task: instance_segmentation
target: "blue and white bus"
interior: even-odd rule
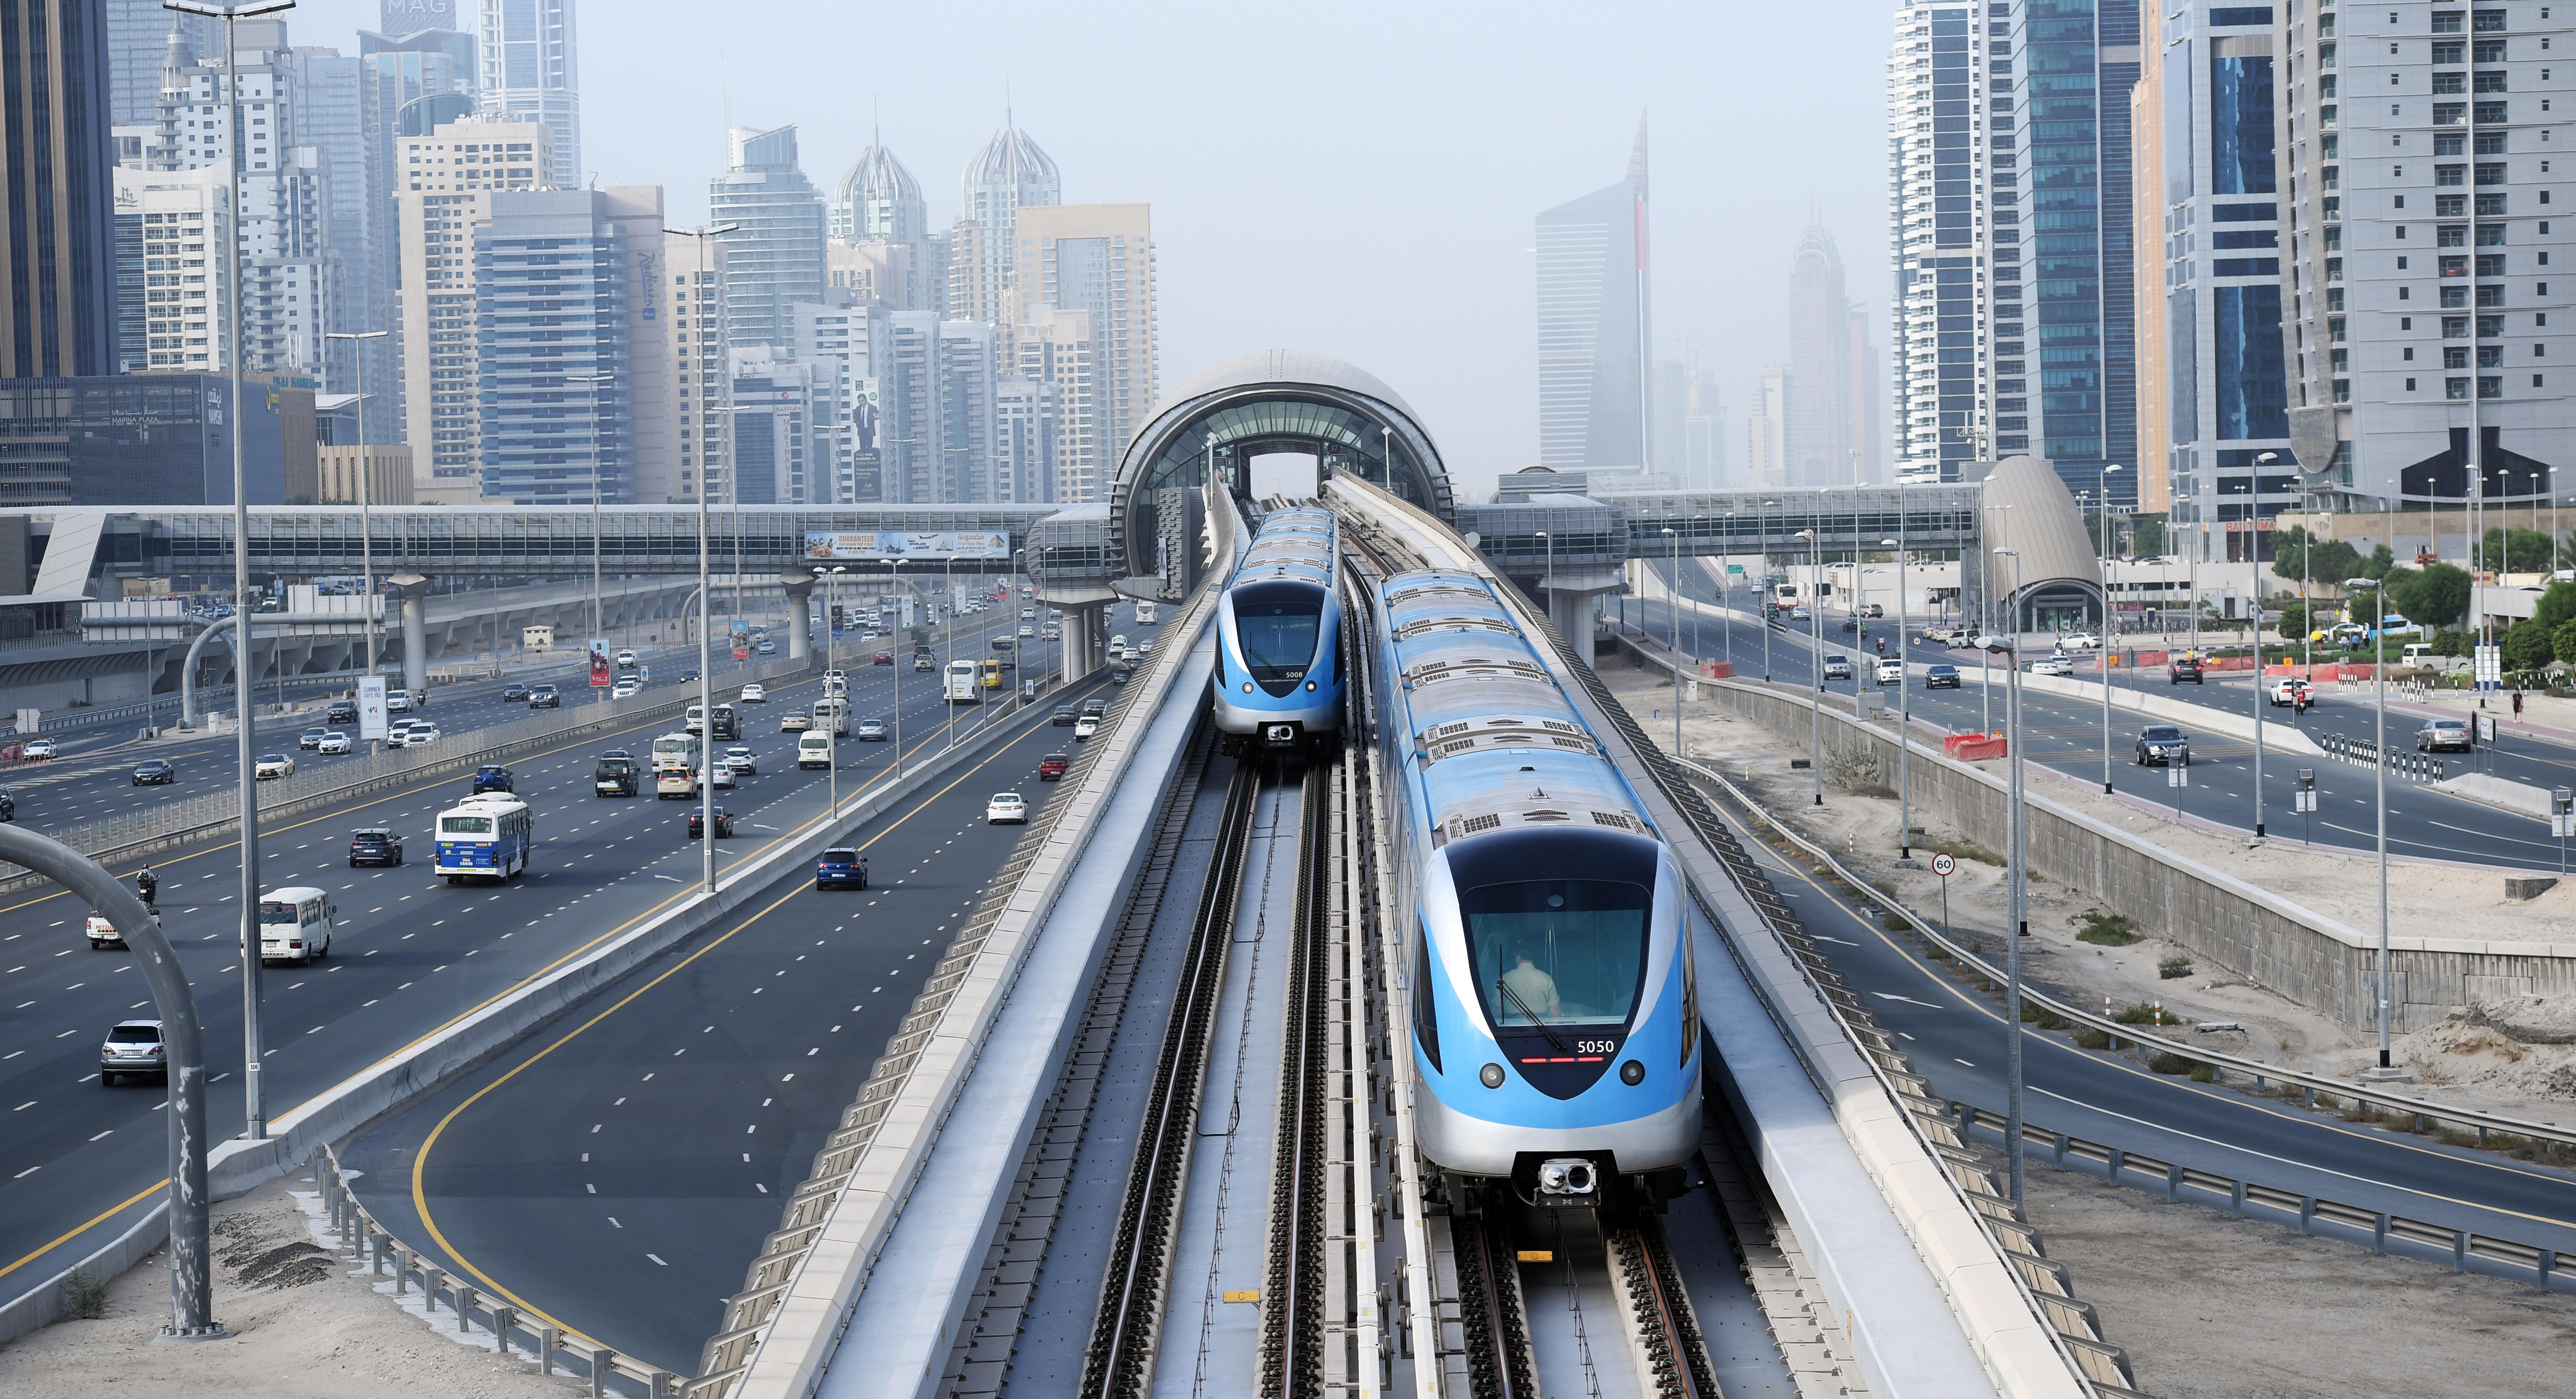
[[[526,801],[507,793],[492,792],[473,796],[462,804],[438,814],[435,826],[435,870],[453,885],[467,878],[510,879],[524,872],[530,863],[533,843],[533,813]]]

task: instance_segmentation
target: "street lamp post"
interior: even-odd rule
[[[1731,576],[1728,571],[1726,560],[1730,558],[1733,544],[1732,522],[1736,511],[1725,512],[1727,542],[1721,555],[1719,568],[1720,616],[1724,650],[1729,676],[1733,677],[1731,609]]]
[[[1542,541],[1546,560],[1544,573],[1540,585],[1543,610],[1547,611],[1552,624],[1554,620],[1553,603],[1555,594],[1553,588],[1553,540],[1549,531],[1537,531],[1537,537]]]
[[[2111,710],[2110,642],[2113,632],[2112,602],[2109,594],[2110,558],[2108,476],[2123,470],[2119,464],[2110,464],[2097,474],[2099,493],[2097,497],[2101,513],[2101,552],[2098,563],[2101,579],[2102,618],[2096,646],[2097,672],[2101,688],[2103,787],[2105,795],[2113,792],[2111,759],[2112,747]]]
[[[165,0],[165,8],[223,20],[226,44],[224,77],[227,130],[226,155],[228,225],[223,238],[230,302],[226,331],[230,388],[228,434],[231,438],[236,626],[236,743],[239,816],[239,933],[243,974],[245,1135],[255,1141],[268,1136],[263,1085],[261,1008],[262,984],[258,918],[260,871],[257,817],[252,612],[249,602],[248,533],[242,335],[243,305],[240,256],[242,148],[246,133],[241,125],[235,34],[237,20],[293,9],[294,0]]]
[[[1907,598],[1905,532],[1900,484],[1900,536],[1895,539],[1882,539],[1881,544],[1896,548],[1899,613],[1898,622],[1898,648],[1900,709],[1898,729],[1899,743],[1900,849],[1897,865],[1902,868],[1914,868],[1910,852],[1910,677],[1907,673],[1907,642],[1910,613]]]
[[[707,717],[704,727],[711,733],[712,709],[712,677],[709,490],[707,486],[704,456],[701,452],[697,496],[698,532],[701,714]],[[716,886],[714,851],[716,840],[712,782],[700,781],[703,834],[701,890],[712,896]],[[696,281],[691,286],[693,304],[705,279],[707,243],[711,238],[740,229],[738,222],[718,225],[702,225],[694,229],[664,229],[665,234],[690,237],[696,240],[700,264]]]
[[[604,374],[566,376],[567,381],[589,385],[589,444],[590,448],[593,578],[590,638],[603,638],[601,477],[599,443],[599,385],[613,381],[615,376]],[[607,688],[594,686],[595,702],[605,702],[608,696]]]
[[[361,518],[361,535],[366,675],[373,677],[377,663],[377,611],[381,604],[376,591],[372,566],[371,487],[366,427],[366,395],[364,389],[364,340],[387,337],[390,332],[325,332],[326,340],[350,340],[356,377],[357,417],[357,480]],[[381,738],[368,740],[370,752],[381,751]]]
[[[1764,678],[1767,685],[1772,681],[1772,654],[1770,617],[1772,613],[1772,597],[1765,597],[1756,613],[1761,625],[1764,647]],[[1768,587],[1767,575],[1768,557],[1768,533],[1771,517],[1768,512],[1781,504],[1777,499],[1763,502],[1765,508],[1763,550],[1760,564],[1767,570],[1763,586]]]
[[[898,655],[895,678],[892,686],[895,729],[894,774],[899,780],[904,769],[905,757],[902,734],[902,706],[900,696],[900,677],[907,665],[907,658]],[[899,557],[889,559],[889,574],[891,590],[899,597],[903,591],[900,585],[900,569],[905,560]]]
[[[2388,769],[2385,672],[2385,640],[2379,625],[2373,625],[2378,654],[2374,658],[2375,760],[2376,857],[2378,884],[2378,1047],[2377,1068],[2384,1073],[2391,1069],[2389,858],[2387,803],[2387,773]],[[2386,613],[2383,580],[2346,579],[2346,590],[2371,589],[2374,609],[2383,620]]]
[[[1681,706],[1684,692],[1684,679],[1682,674],[1680,638],[1680,576],[1678,564],[1679,534],[1671,528],[1663,528],[1662,532],[1669,542],[1669,564],[1671,568],[1674,588],[1672,619],[1674,662],[1673,670],[1675,689],[1674,747],[1672,751],[1676,761],[1681,758],[1683,750]]]
[[[1810,542],[1811,568],[1809,591],[1813,645],[1811,649],[1812,692],[1811,697],[1811,774],[1813,785],[1813,804],[1820,807],[1822,803],[1821,758],[1821,716],[1825,687],[1820,624],[1821,609],[1815,581],[1820,574],[1820,527],[1798,531],[1796,536]]]
[[[1986,650],[2004,650],[2008,664],[2007,737],[2010,817],[2008,844],[2009,904],[2007,922],[2007,990],[2004,1010],[2007,1038],[2007,1103],[2005,1147],[2009,1162],[2012,1199],[2017,1207],[2023,1200],[2023,1032],[2021,1020],[2021,943],[2027,928],[2026,812],[2024,806],[2024,755],[2020,671],[2016,652],[2021,560],[2015,548],[1998,545],[1992,554],[2013,559],[2014,580],[2005,602],[2014,622],[2000,642],[1990,636]]]
[[[2253,685],[2254,743],[2253,788],[2253,837],[2258,841],[2266,837],[2263,810],[2264,713],[2265,709],[2264,679],[2265,673],[2260,636],[2261,614],[2261,566],[2259,560],[2259,531],[2249,503],[2246,535],[2247,553],[2251,580],[2248,627],[2254,665]],[[2277,452],[2263,452],[2255,458],[2258,468],[2278,461]]]

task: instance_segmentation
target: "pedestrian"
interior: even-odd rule
[[[2513,715],[2518,720],[2522,717],[2524,701],[2522,691],[2518,688],[2513,692],[2512,699]]]

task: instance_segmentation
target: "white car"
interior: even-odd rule
[[[283,753],[274,753],[259,756],[255,763],[255,780],[279,779],[290,776],[296,771],[293,757]]]
[[[1903,683],[1906,677],[1904,661],[1891,658],[1878,661],[1875,674],[1876,682],[1882,685]]]
[[[2074,668],[2071,658],[2061,655],[2054,655],[2033,660],[2028,666],[2028,674],[2046,676],[2072,676]]]
[[[430,720],[406,720],[388,727],[386,742],[388,747],[426,746],[436,741],[440,735],[437,726]]]
[[[764,684],[755,682],[745,684],[739,697],[741,703],[765,703],[767,698]]]
[[[56,758],[57,753],[56,745],[52,740],[39,737],[26,742],[20,750],[20,757],[27,760],[44,760]]]
[[[987,818],[988,824],[1011,823],[1025,824],[1027,820],[1027,806],[1021,795],[1015,792],[996,793],[988,803]]]
[[[1023,639],[1035,639],[1036,629],[1031,625],[1021,625],[1018,630],[1018,636]]]
[[[350,735],[343,731],[333,730],[326,733],[317,743],[317,751],[323,755],[346,754],[352,751],[353,743]]]
[[[1097,733],[1100,723],[1099,715],[1082,715],[1077,721],[1074,727],[1074,736],[1077,741],[1086,741]]]
[[[712,787],[718,789],[729,789],[737,786],[735,770],[728,763],[719,762],[701,773],[702,780]]]
[[[2091,651],[2099,649],[2102,643],[2098,637],[2084,633],[2066,635],[2058,644],[2059,648],[2066,651]]]
[[[621,679],[613,686],[611,694],[612,699],[623,699],[640,693],[641,685],[633,679]]]
[[[823,675],[827,690],[836,685],[846,685],[848,678],[845,669],[833,668],[825,671]]]
[[[389,689],[384,700],[387,713],[408,713],[413,707],[413,702],[408,692],[397,689]]]
[[[620,668],[634,668],[638,662],[637,654],[631,650],[619,650],[614,659],[614,664]]]
[[[728,749],[725,755],[724,765],[736,776],[758,775],[757,755],[748,746],[735,746]]]

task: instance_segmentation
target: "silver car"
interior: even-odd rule
[[[122,1074],[167,1075],[167,1056],[160,1019],[120,1021],[111,1028],[100,1052],[100,1080],[103,1086],[115,1084]]]
[[[2436,718],[2427,721],[2417,733],[2416,746],[2419,752],[2457,751],[2465,753],[2474,751],[2472,732],[2466,720],[2449,718]]]

